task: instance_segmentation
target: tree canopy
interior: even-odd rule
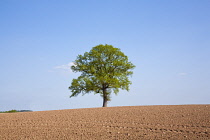
[[[119,91],[119,89],[127,90],[128,91],[129,90],[129,86],[131,83],[131,81],[129,81],[128,76],[130,76],[133,74],[132,69],[136,68],[135,67],[132,63],[128,61],[128,57],[118,48],[113,47],[112,45],[106,45],[108,44],[103,45],[101,44],[94,47],[89,51],[91,52],[85,52],[84,55],[78,55],[76,61],[75,59],[74,65],[70,67],[73,71],[74,72],[81,72],[81,74],[77,79],[73,79],[70,87],[68,88],[70,89],[72,93],[70,97],[72,97],[76,96],[81,93],[84,95],[84,94],[92,92],[96,94],[100,94],[103,98],[103,107],[107,107],[107,102],[110,101],[110,96],[113,91],[116,95]]]

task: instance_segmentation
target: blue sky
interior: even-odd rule
[[[72,79],[77,77],[80,74],[71,72],[69,67],[78,55],[88,51],[93,47],[99,44],[109,44],[121,49],[129,58],[132,63],[136,65],[133,76],[129,79],[134,83],[130,86],[130,91],[120,91],[119,96],[112,95],[112,100],[107,106],[161,105],[186,104],[210,104],[210,1],[206,0],[110,0],[103,1],[101,0],[65,0],[59,1],[53,0],[49,1],[37,0],[26,1],[22,0],[0,0],[0,67],[0,111],[15,109],[19,110],[24,109],[28,109],[36,111],[41,110],[50,110],[80,108],[98,107],[102,107],[102,98],[98,95],[91,94],[72,98],[68,98],[71,94],[68,89]]]

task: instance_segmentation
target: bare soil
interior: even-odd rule
[[[56,139],[61,140],[92,139],[107,140],[105,139],[114,140],[122,140],[127,139],[131,140],[154,139],[175,139],[173,140],[187,139],[191,140],[196,139],[210,139],[210,105],[173,105],[167,106],[138,106],[116,107],[99,108],[77,109],[46,111],[15,113],[0,113],[0,140],[52,140]]]

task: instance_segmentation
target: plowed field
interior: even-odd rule
[[[187,139],[191,140],[196,139],[210,139],[210,105],[178,105],[174,106],[140,106],[118,107],[97,108],[81,109],[58,110],[54,111],[22,112],[24,113],[0,113],[0,140],[23,140],[27,139],[46,140],[68,140],[85,139],[83,140],[94,139],[104,140],[108,139],[119,140],[128,139],[132,140],[143,139],[175,139],[173,140]]]

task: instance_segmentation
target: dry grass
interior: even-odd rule
[[[10,114],[2,113],[0,115],[0,140],[9,140],[32,139],[41,140],[45,139],[50,140],[57,139],[61,140],[90,139],[99,139],[103,140],[108,139],[129,139],[133,140],[140,139],[191,139],[210,139],[210,105],[179,105],[177,106],[142,106],[120,107],[94,108],[86,109],[73,109],[67,110],[45,111],[36,112],[14,113]]]

